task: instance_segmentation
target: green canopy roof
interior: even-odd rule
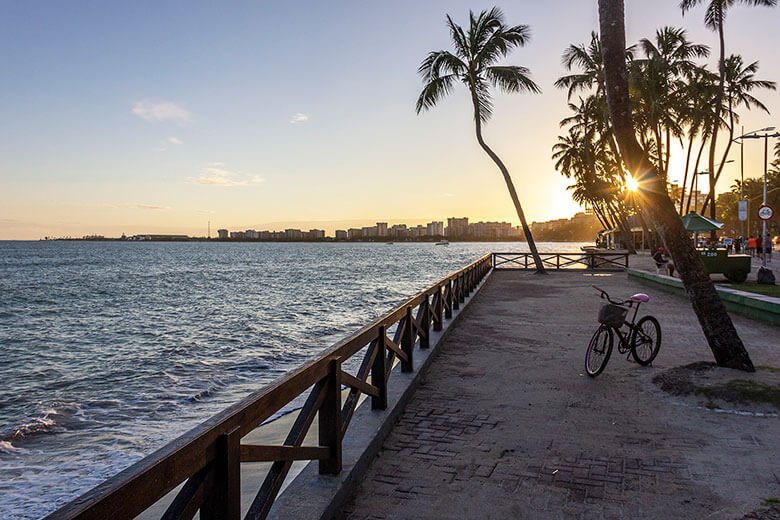
[[[685,229],[694,232],[707,232],[717,230],[722,228],[724,224],[710,219],[691,211],[690,213],[682,217],[682,221]]]

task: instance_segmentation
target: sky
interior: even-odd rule
[[[430,111],[417,116],[413,107],[423,85],[416,69],[429,51],[450,48],[445,14],[464,25],[469,12],[500,6],[509,24],[529,24],[532,40],[503,62],[528,67],[543,94],[496,95],[494,115],[484,129],[485,139],[507,163],[529,222],[568,217],[581,210],[565,189],[570,182],[555,171],[550,151],[560,133],[558,122],[568,115],[565,93],[552,85],[564,72],[559,59],[567,45],[585,43],[598,25],[597,0],[519,0],[497,3],[472,0],[380,1],[114,1],[0,1],[0,239],[38,239],[42,237],[152,233],[214,234],[216,229],[334,228],[383,222],[416,224],[460,215],[476,220],[518,221],[501,175],[475,141],[469,100],[462,87]],[[760,63],[759,78],[780,81],[780,57],[773,39],[780,24],[780,9],[736,5],[726,20],[726,51]],[[633,44],[666,24],[685,28],[691,40],[709,45],[717,57],[717,37],[703,26],[703,7],[681,15],[677,0],[626,1],[627,40]],[[753,110],[742,115],[746,131],[780,124],[780,93],[765,91],[757,94],[774,115]],[[763,148],[755,139],[744,146],[746,178],[762,174]],[[740,175],[738,146],[732,153],[719,187],[727,187]],[[671,165],[679,170],[683,159],[678,152]]]

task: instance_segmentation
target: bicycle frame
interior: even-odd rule
[[[601,299],[606,299],[612,304],[630,308],[629,309],[629,313],[632,308],[634,312],[630,322],[626,319],[620,327],[616,327],[604,324],[606,326],[612,329],[617,335],[619,339],[618,350],[621,354],[627,352],[630,348],[629,341],[632,333],[635,329],[636,320],[641,302],[633,300],[616,301],[611,299],[608,293],[602,289],[594,285],[592,286],[601,292]],[[628,326],[628,329],[625,334],[622,332],[623,326]]]

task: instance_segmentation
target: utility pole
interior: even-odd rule
[[[767,237],[767,217],[762,216],[761,212],[767,205],[767,182],[768,160],[768,138],[780,138],[780,132],[776,132],[772,134],[768,133],[775,130],[775,127],[768,127],[763,129],[750,132],[739,137],[741,139],[764,139],[764,164],[762,205],[758,212],[762,222],[761,241],[761,250],[762,266],[759,270],[758,277],[758,283],[769,283],[774,284],[775,279],[773,273],[767,268],[766,257],[766,252],[767,246],[772,247],[771,238]],[[762,134],[758,134],[758,132],[766,132]]]

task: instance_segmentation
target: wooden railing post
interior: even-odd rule
[[[460,303],[464,303],[467,295],[467,273],[462,273],[459,277],[460,282],[459,283],[459,299]]]
[[[461,275],[459,274],[453,279],[452,284],[452,308],[457,311],[460,307],[460,299],[459,295],[461,290]]]
[[[217,455],[210,480],[211,486],[200,512],[200,519],[205,520],[239,520],[241,516],[240,465],[240,428],[236,427],[231,431],[219,436],[216,443]]]
[[[435,318],[433,327],[434,331],[441,331],[443,328],[443,289],[442,285],[438,285],[436,295],[433,300],[434,306],[433,310]]]
[[[406,355],[408,359],[402,361],[402,372],[412,372],[414,369],[413,360],[414,332],[415,332],[411,307],[407,305],[404,323],[404,330],[402,336],[402,341],[401,346],[403,351]]]
[[[375,348],[376,351],[371,371],[371,384],[378,389],[379,395],[375,396],[371,396],[371,404],[372,410],[383,410],[387,408],[387,366],[386,329],[382,324],[378,329]]]
[[[429,302],[429,297],[426,293],[424,301],[420,303],[420,309],[418,312],[418,325],[420,328],[419,334],[420,338],[420,348],[429,348],[430,324],[431,316]]]
[[[444,292],[445,296],[444,300],[445,304],[445,319],[451,319],[453,314],[453,285],[454,285],[452,280],[448,280]]]
[[[341,405],[340,360],[336,357],[329,362],[329,371],[324,390],[325,396],[319,411],[319,445],[330,448],[330,458],[319,460],[319,474],[337,474],[342,470],[341,423]]]

